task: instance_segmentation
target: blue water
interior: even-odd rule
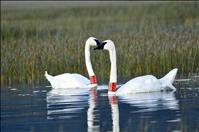
[[[1,132],[11,132],[9,131],[17,132],[52,132],[62,131],[65,132],[84,132],[88,131],[91,132],[96,131],[105,132],[109,131],[120,132],[130,132],[134,131],[139,132],[173,132],[199,132],[199,81],[180,81],[176,81],[174,86],[178,89],[175,93],[171,92],[160,92],[136,94],[132,94],[128,96],[107,96],[107,85],[98,86],[97,90],[95,89],[78,89],[68,90],[61,89],[53,90],[49,87],[43,86],[27,86],[5,87],[1,87]]]

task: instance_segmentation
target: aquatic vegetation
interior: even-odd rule
[[[32,9],[24,8],[7,8],[6,6],[1,9],[1,84],[34,83],[40,83],[45,81],[44,72],[46,70],[51,74],[55,75],[66,72],[78,72],[83,75],[87,76],[86,66],[84,60],[84,47],[86,39],[90,36],[95,36],[102,40],[106,39],[110,39],[115,42],[117,53],[118,80],[129,79],[135,76],[146,74],[153,74],[157,76],[161,76],[176,67],[179,68],[178,75],[187,75],[191,73],[199,73],[199,13],[199,3],[177,3],[136,4],[118,5],[111,6],[110,4],[100,6],[96,5],[88,6],[72,6],[48,8],[36,8]],[[91,60],[98,79],[102,83],[108,81],[110,68],[109,61],[109,56],[106,51],[94,52],[91,51],[92,56]]]

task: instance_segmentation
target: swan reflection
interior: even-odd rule
[[[112,129],[113,132],[119,132],[120,131],[119,124],[119,112],[118,103],[117,96],[108,96],[109,102],[110,106],[111,105],[112,123],[113,128]]]
[[[127,121],[126,126],[131,126],[134,125],[135,129],[137,125],[131,123],[129,124],[127,120],[135,120],[140,121],[140,119],[136,117],[138,116],[137,112],[143,113],[146,112],[151,115],[155,112],[159,110],[171,110],[174,112],[179,110],[178,100],[176,100],[174,92],[158,92],[146,93],[132,94],[128,94],[124,96],[117,96],[113,95],[111,96],[103,93],[103,87],[98,91],[100,95],[98,97],[96,88],[84,89],[72,89],[68,90],[60,89],[53,89],[47,93],[47,98],[46,96],[47,104],[47,119],[66,119],[72,123],[75,121],[67,119],[79,119],[82,114],[86,112],[85,118],[84,118],[87,123],[87,128],[86,128],[88,132],[99,131],[103,130],[105,125],[101,123],[101,119],[105,118],[105,123],[108,127],[111,122],[111,127],[113,132],[118,132],[124,129],[122,126],[123,122],[121,123],[119,118],[125,117],[126,122]],[[102,104],[98,101],[104,100],[107,101],[107,98],[109,103],[110,107],[106,106],[106,110],[107,114],[102,113],[100,109],[105,107],[103,103],[102,106],[98,106]],[[163,121],[172,121],[180,118],[176,115],[171,118],[164,118]],[[152,121],[157,121],[157,119],[151,116],[152,117],[146,118]],[[128,109],[122,109],[125,104],[128,104]],[[109,120],[107,115],[111,114],[112,122]],[[121,108],[120,111],[124,111],[119,114],[119,104]],[[74,122],[80,123],[83,121],[77,120]],[[105,115],[106,117],[100,117],[100,115]],[[111,113],[107,109],[111,108]],[[146,121],[143,118],[141,121]],[[135,109],[132,107],[138,107]],[[120,123],[122,124],[120,128]],[[135,113],[137,114],[130,114]]]
[[[88,101],[88,93],[89,89],[82,89],[78,88],[80,89],[53,89],[47,93],[46,99],[47,103],[47,119],[64,119],[71,118],[77,116],[77,112],[78,113],[86,107],[88,106],[87,99]]]
[[[96,109],[97,103],[97,93],[96,88],[91,88],[89,92],[89,99],[88,101],[89,107],[87,111],[87,120],[88,130],[86,131],[91,132],[96,131],[100,131],[99,128],[100,128],[99,125],[97,125],[99,121],[97,118],[98,118],[97,116],[98,114],[96,113],[100,112]]]
[[[100,131],[99,118],[100,117],[98,117],[100,113],[98,103],[98,99],[97,92],[95,88],[92,88],[89,92],[89,107],[87,113],[87,118],[88,132],[99,131]],[[104,95],[100,97],[107,97],[109,102],[110,107],[111,105],[111,110],[112,126],[112,131],[114,132],[118,132],[120,131],[119,126],[119,112],[117,96],[109,96],[102,94]],[[105,87],[107,90],[107,86],[99,86],[97,89],[103,90]]]
[[[179,108],[178,100],[176,100],[175,95],[173,92],[152,92],[150,93],[143,93],[131,94],[123,96],[119,96],[120,101],[132,105],[130,106],[135,106],[139,108],[140,108],[140,110],[135,112],[143,112],[154,111],[166,109],[173,110],[178,110]]]
[[[147,93],[131,94],[123,96],[108,96],[109,102],[110,106],[111,104],[112,123],[112,127],[113,127],[112,131],[114,132],[118,132],[120,131],[119,118],[119,111],[118,102],[117,98],[118,98],[120,102],[130,104],[130,106],[138,107],[140,109],[133,112],[151,112],[159,110],[179,110],[179,107],[178,100],[176,100],[175,95],[173,92],[150,92],[152,93]],[[174,117],[177,118],[179,117]]]

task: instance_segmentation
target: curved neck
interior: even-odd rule
[[[85,46],[85,54],[86,68],[88,72],[90,79],[91,80],[93,80],[93,77],[95,77],[95,73],[93,71],[92,64],[91,66],[90,53],[90,45],[91,47],[90,43],[87,42]]]
[[[109,52],[111,64],[110,80],[108,81],[113,82],[117,83],[117,71],[116,58],[116,53],[115,48],[109,51]]]
[[[111,49],[109,51],[111,66],[110,76],[109,85],[109,91],[115,92],[116,88],[117,78],[117,72],[116,57],[116,52],[115,48]]]

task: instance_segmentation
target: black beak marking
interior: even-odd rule
[[[104,45],[108,42],[101,42],[97,39],[93,39],[96,41],[97,47],[93,49],[95,50],[99,50],[104,48]]]
[[[99,45],[100,47],[101,43],[98,39],[94,39],[96,42],[98,47]]]

